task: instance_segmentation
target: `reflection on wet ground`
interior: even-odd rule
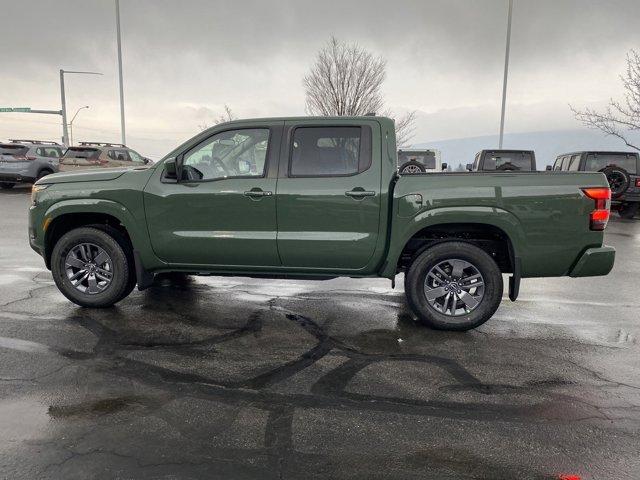
[[[405,305],[402,291],[381,280],[310,282],[249,280],[236,278],[169,278],[107,310],[87,310],[73,306],[59,294],[38,257],[30,253],[20,229],[1,240],[0,267],[0,478],[325,478],[548,479],[571,473],[586,479],[639,477],[638,435],[640,431],[640,364],[638,353],[637,290],[627,286],[640,265],[632,253],[637,250],[640,230],[635,223],[615,222],[608,238],[624,259],[606,279],[524,281],[521,301],[503,304],[493,320],[477,330],[463,334],[431,331],[415,323]],[[25,221],[11,217],[6,223]]]

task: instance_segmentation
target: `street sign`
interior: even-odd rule
[[[0,112],[30,112],[32,108],[28,107],[18,107],[14,108],[8,107],[0,107]]]

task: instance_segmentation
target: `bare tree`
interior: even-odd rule
[[[640,145],[632,142],[630,134],[640,131],[640,54],[635,50],[630,50],[626,55],[627,65],[625,73],[620,76],[625,92],[623,102],[611,99],[604,112],[598,112],[593,109],[587,108],[580,111],[569,105],[577,120],[589,127],[597,129],[608,135],[617,137],[630,147],[640,151]]]
[[[224,112],[213,119],[213,125],[216,125],[234,120],[236,119],[235,115],[229,106],[226,103],[224,106]],[[210,127],[209,126],[206,122],[198,126],[202,132]]]
[[[303,79],[306,96],[306,110],[310,115],[333,116],[361,116],[370,113],[380,112],[393,118],[392,112],[384,109],[384,101],[380,90],[386,77],[386,60],[380,56],[376,57],[356,44],[348,44],[339,40],[332,36],[327,44],[320,50],[310,71]],[[406,145],[413,135],[416,112],[413,111],[396,120],[396,133],[399,147]]]

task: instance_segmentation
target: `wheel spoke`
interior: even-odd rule
[[[82,269],[80,270],[70,277],[69,276],[69,280],[73,282],[81,276],[86,274],[87,272],[87,270],[86,269]]]
[[[471,309],[475,308],[478,304],[479,303],[477,299],[466,291],[463,291],[458,295],[460,299],[465,305]]]
[[[478,274],[474,274],[464,277],[461,278],[461,282],[469,282],[476,279],[481,278],[481,274],[477,273]]]
[[[88,284],[87,293],[94,294],[94,293],[98,293],[100,290],[97,284],[96,278],[95,274],[92,274],[88,276]]]
[[[65,263],[66,266],[71,267],[83,269],[86,263],[76,257],[72,256],[68,256]]]
[[[484,282],[480,281],[466,285],[461,285],[460,288],[464,290],[468,290],[470,289],[479,287],[484,285]]]
[[[432,289],[425,292],[426,297],[428,301],[432,301],[440,297],[441,297],[447,293],[444,287],[437,287]]]
[[[87,279],[89,275],[89,273],[85,271],[83,276],[80,278],[75,279],[75,281],[72,281],[72,284],[77,287],[77,286],[81,285],[83,281]]]
[[[450,279],[451,278],[449,274],[448,274],[443,270],[441,269],[439,265],[438,265],[434,267],[435,270],[443,276],[443,278],[448,279]]]
[[[110,260],[109,256],[108,255],[104,250],[100,249],[98,253],[94,259],[94,263],[97,265],[101,265]]]
[[[465,263],[467,263],[460,260],[453,260],[450,262],[452,266],[451,278],[452,277],[455,279],[459,278],[462,276],[464,267],[466,266]]]

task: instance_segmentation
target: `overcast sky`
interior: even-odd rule
[[[419,0],[415,1],[359,0],[228,0],[121,0],[122,33],[128,144],[155,159],[199,131],[198,125],[211,122],[227,103],[239,117],[304,115],[304,93],[301,80],[317,52],[331,35],[362,46],[387,59],[388,67],[384,93],[388,107],[397,112],[418,110],[417,129],[414,142],[492,134],[498,130],[508,0]],[[513,23],[506,132],[516,132],[579,128],[566,105],[600,106],[621,93],[619,75],[623,70],[627,50],[640,47],[640,0],[515,0]],[[91,108],[80,113],[74,125],[74,140],[118,141],[120,137],[114,5],[113,0],[0,0],[2,18],[0,106],[60,109],[58,69],[93,70],[104,73],[103,77],[67,75],[67,104],[70,117],[83,104]],[[16,137],[60,138],[59,116],[0,113],[0,139]]]

